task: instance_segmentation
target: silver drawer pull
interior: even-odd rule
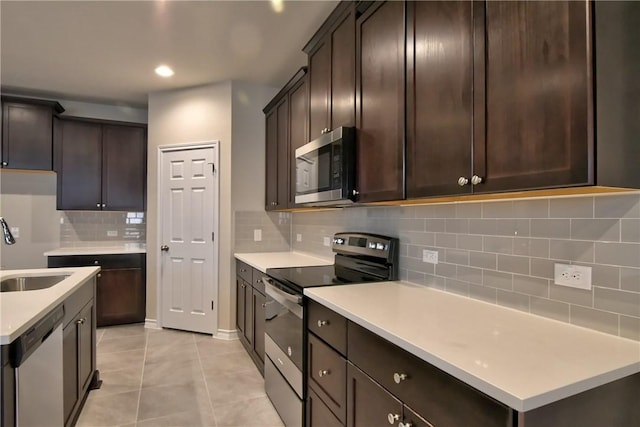
[[[405,374],[394,373],[393,377],[394,381],[396,384],[400,384],[400,383],[408,378],[409,377]]]
[[[395,414],[389,413],[387,417],[389,424],[393,425],[397,421],[399,420],[400,416],[397,414]]]
[[[330,370],[319,370],[318,375],[320,376],[318,377],[323,377],[328,375],[330,374]]]
[[[318,320],[317,325],[319,326],[317,327],[322,327],[327,325],[330,323],[326,320]]]

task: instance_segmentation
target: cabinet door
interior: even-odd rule
[[[403,422],[405,426],[418,427],[434,427],[433,425],[408,407],[404,404],[403,411],[403,417],[404,421]]]
[[[321,136],[323,130],[330,127],[329,112],[331,84],[331,47],[330,42],[325,39],[309,57],[309,140],[313,140]]]
[[[103,270],[98,274],[96,305],[97,315],[97,327],[104,326],[129,323],[143,322],[145,318],[145,285],[142,280],[142,270],[138,268],[130,269],[109,269]]]
[[[103,154],[102,185],[102,208],[106,210],[121,210],[144,211],[145,207],[146,167],[146,133],[144,128],[140,127],[113,125],[104,125],[102,133]]]
[[[277,203],[275,207],[279,209],[287,208],[289,197],[289,118],[289,101],[287,96],[276,106],[278,123],[277,127],[278,131],[277,140]]]
[[[102,145],[102,127],[98,124],[78,121],[64,120],[59,120],[56,136],[57,187],[57,209],[62,210],[101,210]]]
[[[357,140],[357,188],[359,192],[358,201],[365,202],[402,199],[404,195],[404,180],[403,157],[404,150],[405,56],[405,31],[404,2],[389,1],[371,6],[357,21],[357,63],[356,122],[358,131]]]
[[[244,333],[244,337],[249,344],[252,348],[254,344],[254,313],[252,307],[253,289],[251,285],[247,283],[244,289],[244,315],[245,313],[244,322],[245,326]]]
[[[308,389],[306,413],[306,427],[341,427],[344,425],[335,416],[324,403],[313,391],[313,390]]]
[[[93,312],[94,308],[93,302],[89,304],[80,312],[79,317],[80,322],[77,324],[78,332],[78,384],[79,390],[83,391],[87,389],[92,379],[94,368],[94,350],[95,346],[94,342],[93,325]]]
[[[590,3],[585,1],[530,2],[490,1],[473,7],[477,31],[483,36],[475,50],[480,57],[476,62],[474,87],[487,90],[476,92],[474,155],[474,172],[485,181],[474,187],[475,192],[501,191],[588,184],[593,184],[592,155],[592,81],[590,67],[591,37],[590,30]],[[481,115],[483,108],[487,117]]]
[[[79,361],[78,344],[78,328],[76,323],[77,317],[63,329],[63,400],[65,425],[67,425],[76,403],[80,396],[78,368]]]
[[[296,164],[295,159],[295,150],[308,142],[308,110],[309,106],[307,92],[306,78],[303,78],[297,86],[291,89],[289,97],[290,107],[289,125],[290,129],[290,139],[289,143],[290,149],[288,159],[290,167],[289,178],[290,185],[288,206],[292,208],[295,204],[295,196],[297,180]]]
[[[355,120],[355,10],[351,9],[333,29],[330,34],[331,42],[331,62],[330,111],[330,129],[342,126],[355,126]]]
[[[352,364],[348,362],[347,375],[348,382],[347,387],[347,427],[370,427],[396,425],[401,421],[403,406],[401,402]]]
[[[266,299],[264,295],[254,289],[253,292],[253,299],[254,333],[254,349],[257,356],[262,363],[264,363],[265,351],[265,307]]]
[[[2,167],[16,169],[52,170],[52,161],[53,115],[52,108],[44,106],[7,102],[3,102],[2,133]]]
[[[266,114],[266,165],[265,210],[272,210],[276,207],[278,199],[278,170],[277,166],[278,160],[278,120],[277,109],[275,108]]]
[[[473,34],[471,1],[427,1],[407,3],[408,26],[407,31],[407,117],[406,194],[407,198],[467,193],[471,191],[471,185],[458,185],[459,178],[471,179],[472,132]]]
[[[241,333],[240,335],[244,337],[245,327],[245,293],[246,283],[239,277],[237,277],[236,282],[236,321],[238,329]]]

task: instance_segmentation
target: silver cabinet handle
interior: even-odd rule
[[[395,383],[398,384],[407,379],[408,377],[406,374],[394,373],[393,378]]]
[[[8,166],[8,162],[4,161],[2,162],[2,166]]]
[[[262,303],[261,306],[262,308],[266,308],[267,304],[266,303]]]
[[[106,204],[102,203],[101,206],[103,208],[107,207],[106,206]]]
[[[99,279],[101,277],[101,273],[98,273],[97,276]]]
[[[247,287],[246,286],[243,282],[243,284],[241,284],[241,288],[243,289]]]
[[[240,272],[245,272],[248,270],[244,269],[242,269],[241,267]]]
[[[318,320],[317,324],[319,328],[329,324],[329,322],[325,320]]]
[[[395,414],[389,413],[387,417],[389,424],[393,425],[397,421],[399,420],[400,416],[397,414]]]
[[[400,422],[398,425],[398,427],[414,427],[413,423],[409,422],[403,423],[404,422]]]
[[[161,251],[166,252],[169,250],[169,246],[167,245],[163,245],[160,247]]]
[[[94,260],[94,265],[99,265],[99,261],[98,260]]]
[[[102,204],[98,203],[97,202],[96,207],[100,208],[102,206],[100,205]]]
[[[76,324],[81,325],[85,323],[86,322],[86,318],[81,318],[77,320],[76,319]]]
[[[318,377],[323,377],[328,375],[330,374],[330,370],[319,370],[318,375],[320,376]]]
[[[257,284],[262,283],[262,280],[260,279],[256,279],[256,283],[259,283]]]
[[[483,182],[483,179],[480,177],[476,175],[473,175],[471,179],[471,182],[474,186],[479,184]]]
[[[469,183],[469,179],[465,177],[461,176],[458,180],[457,182],[459,186],[464,186],[468,184]]]
[[[354,189],[352,192],[353,196],[355,196],[359,195],[359,191],[358,191]]]

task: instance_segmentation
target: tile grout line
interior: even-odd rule
[[[145,344],[143,358],[142,368],[142,372],[140,378],[140,384],[138,390],[138,401],[137,401],[135,417],[134,423],[137,427],[140,405],[142,389],[142,385],[144,376],[148,346],[148,333],[145,329],[144,338],[145,336]]]
[[[215,426],[219,424],[214,410],[208,385],[206,378],[204,374],[204,370],[203,365],[201,359],[200,351],[198,347],[197,342],[194,335],[192,335],[196,349],[196,353],[199,366],[201,375],[203,380],[207,398]]]

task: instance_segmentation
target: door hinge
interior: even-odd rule
[[[211,233],[212,241],[215,241],[215,233],[213,232]]]
[[[211,310],[214,310],[214,302],[212,299],[211,304]]]
[[[212,167],[212,173],[215,174],[215,163],[211,163]]]

